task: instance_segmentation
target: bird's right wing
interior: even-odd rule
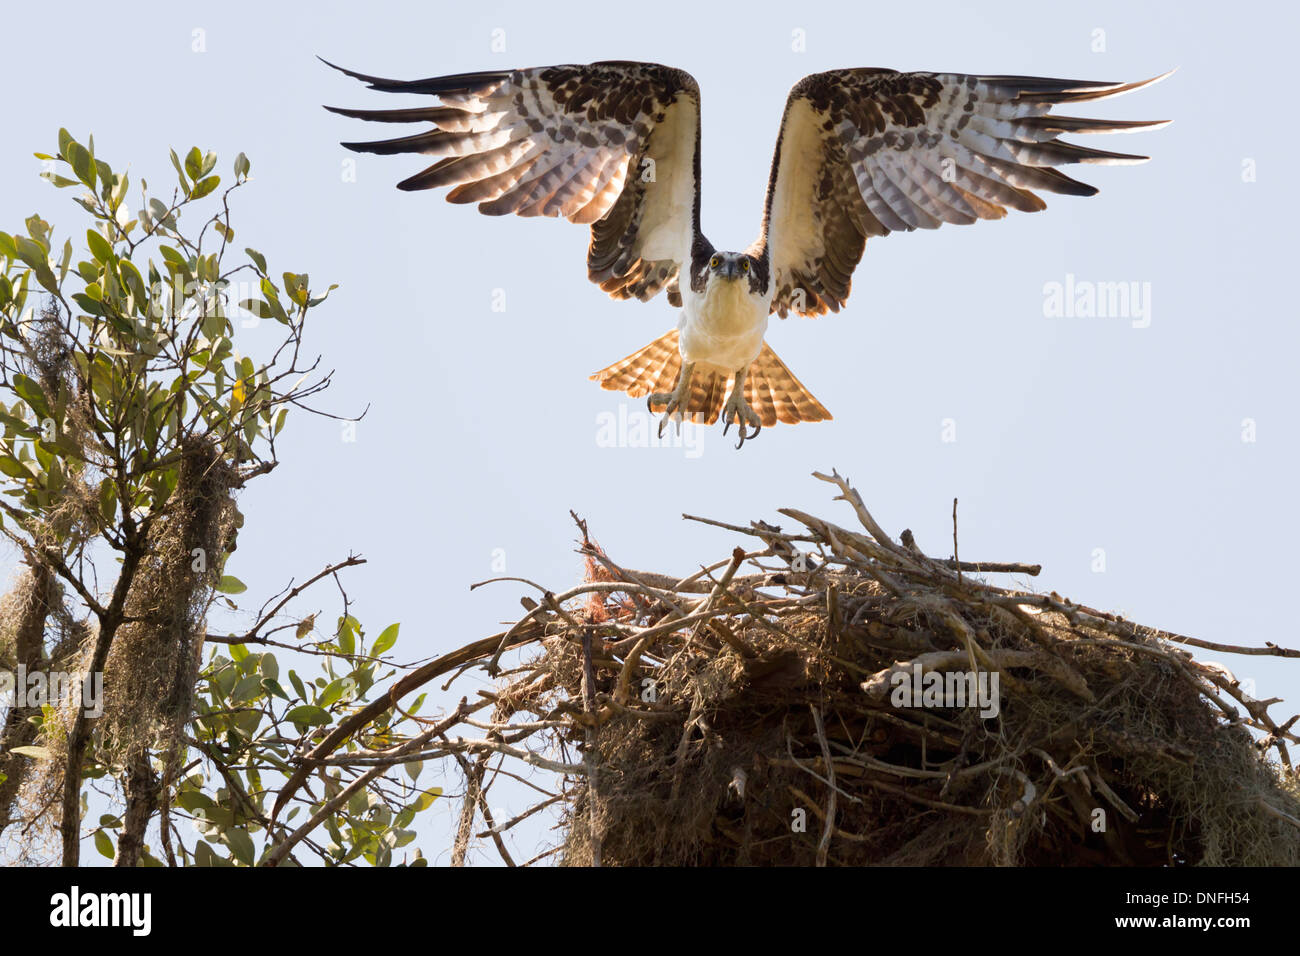
[[[446,198],[455,203],[475,203],[488,215],[559,216],[593,227],[588,256],[588,277],[615,298],[649,299],[667,285],[672,304],[681,305],[676,280],[682,262],[689,263],[694,244],[702,239],[699,228],[699,92],[695,80],[686,72],[655,64],[613,61],[397,81],[341,70],[380,91],[437,95],[441,105],[410,109],[382,110],[328,109],[347,116],[378,122],[429,122],[433,129],[397,139],[342,144],[351,150],[385,154],[416,153],[437,157],[439,161],[397,185],[407,191],[454,185]]]

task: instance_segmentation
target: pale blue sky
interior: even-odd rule
[[[40,181],[32,150],[51,150],[58,126],[95,137],[99,154],[163,183],[169,146],[249,154],[254,174],[235,211],[238,237],[286,267],[341,286],[308,330],[308,342],[337,373],[325,407],[342,414],[372,407],[350,444],[334,422],[291,415],[277,471],[240,500],[248,520],[230,568],[260,597],[355,550],[371,562],[346,577],[355,612],[372,632],[400,619],[406,655],[432,656],[489,633],[518,612],[518,588],[499,585],[469,594],[502,548],[508,571],[561,589],[580,575],[569,508],[588,518],[594,536],[625,566],[684,573],[731,550],[729,535],[678,520],[683,510],[742,523],[793,505],[847,523],[852,517],[808,472],[835,467],[852,478],[876,516],[891,533],[910,526],[928,551],[949,554],[951,498],[959,497],[963,558],[1042,562],[1037,586],[1156,625],[1221,642],[1298,644],[1285,603],[1294,589],[1297,335],[1293,256],[1295,134],[1285,105],[1297,18],[1292,8],[1181,3],[773,4],[753,0],[716,6],[691,3],[591,6],[571,16],[548,4],[319,3],[134,4],[127,15],[90,2],[6,9],[8,95],[0,161],[0,227],[11,230],[33,211],[83,232],[69,197]],[[356,156],[356,182],[345,182],[341,140],[367,138],[376,128],[326,113],[320,104],[384,108],[419,102],[370,91],[316,62],[315,54],[364,72],[407,78],[471,70],[617,58],[663,61],[694,73],[703,91],[703,228],[720,248],[743,248],[754,236],[785,93],[803,74],[846,65],[1133,80],[1181,68],[1159,86],[1066,113],[1175,122],[1165,130],[1085,140],[1091,145],[1152,155],[1142,167],[1075,167],[1101,194],[1088,199],[1047,195],[1047,212],[870,240],[846,311],[823,319],[774,322],[770,343],[835,417],[833,423],[769,428],[739,453],[712,428],[697,449],[601,447],[597,418],[627,400],[585,378],[675,325],[667,303],[613,303],[585,279],[586,229],[555,220],[496,219],[393,184],[421,168],[421,157]],[[1044,316],[1045,283],[1082,281],[1150,283],[1150,327],[1134,328],[1130,319]],[[1261,693],[1300,702],[1300,665],[1268,658],[1223,659]],[[255,356],[271,330],[246,333],[241,347]],[[792,51],[792,31],[805,30],[806,52]],[[1241,441],[1246,418],[1256,421],[1257,441]],[[506,311],[492,311],[494,289],[505,289]],[[956,442],[943,442],[944,419],[955,422]],[[1244,161],[1254,161],[1258,181],[1243,182]],[[495,29],[504,30],[505,53],[492,51]]]

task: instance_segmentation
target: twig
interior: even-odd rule
[[[957,515],[958,499],[954,496],[952,512],[953,536],[953,544],[954,552],[952,563],[956,569],[959,587],[962,582],[962,566],[959,558],[958,547],[958,532]]]
[[[809,707],[813,718],[816,734],[821,747],[829,785],[823,833],[817,847],[816,864],[819,868],[825,866],[832,836],[835,830],[837,788],[835,782],[835,771],[824,729],[821,713],[816,707],[810,704]]]

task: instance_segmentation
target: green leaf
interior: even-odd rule
[[[256,675],[251,675],[240,679],[229,695],[232,701],[243,702],[254,700],[263,693],[262,679]]]
[[[277,679],[279,675],[279,666],[277,661],[273,654],[269,653],[264,653],[260,655],[259,666],[259,670],[264,676],[273,680]]]
[[[26,481],[32,479],[32,474],[22,463],[12,456],[4,456],[0,458],[0,472],[10,477]]]
[[[237,179],[243,178],[247,178],[251,167],[251,163],[242,151],[237,156],[234,162],[234,172]]]
[[[230,575],[224,575],[217,586],[217,590],[222,593],[229,594],[239,594],[245,592],[247,589],[246,585],[237,578]]]
[[[121,176],[116,178],[116,182],[111,191],[110,196],[110,201],[115,211],[121,205],[129,189],[129,175],[124,172]]]
[[[45,395],[38,384],[28,376],[19,374],[14,376],[12,386],[14,391],[27,403],[38,418],[50,418],[48,405]]]
[[[355,651],[355,634],[356,622],[350,615],[341,620],[337,634],[337,641],[341,652],[345,655],[352,655]]]
[[[276,680],[269,678],[263,678],[261,681],[262,688],[267,694],[277,696],[287,701],[291,700],[281,686]]]
[[[289,673],[289,679],[300,699],[307,699],[307,694],[303,682],[292,669]]]
[[[293,301],[299,305],[306,305],[309,300],[309,291],[308,287],[309,277],[305,274],[297,274],[285,271],[283,278],[285,290]]]
[[[258,270],[262,275],[266,275],[267,269],[267,265],[265,257],[259,252],[251,248],[246,248],[245,252],[253,261]]]
[[[106,200],[111,193],[111,190],[116,179],[110,166],[102,160],[94,159],[92,153],[92,159],[96,169],[101,189],[101,194]]]
[[[322,708],[328,707],[336,702],[342,697],[343,693],[347,686],[342,679],[337,679],[328,684],[317,700],[317,705]]]
[[[431,806],[437,798],[442,795],[443,792],[441,787],[435,787],[422,792],[422,793],[411,805],[417,812],[421,812]]]
[[[71,186],[78,185],[78,181],[50,172],[41,172],[41,178],[45,179],[53,184],[58,188],[64,188]]]
[[[71,240],[69,239],[65,241],[62,255],[59,262],[59,275],[58,280],[61,285],[68,271],[73,251]]]
[[[192,147],[187,154],[185,158],[185,171],[188,175],[190,179],[197,182],[202,175],[203,154],[199,151],[198,147]]]
[[[150,212],[153,218],[162,226],[166,228],[173,228],[175,225],[175,219],[168,206],[160,200],[156,198],[150,198],[148,203]]]
[[[220,177],[215,175],[206,178],[196,183],[189,197],[194,200],[200,199],[206,196],[216,189],[220,182]]]
[[[119,270],[123,281],[134,297],[136,310],[142,311],[150,299],[142,277],[136,266],[128,260],[123,259],[119,263]]]
[[[285,714],[286,719],[298,725],[328,725],[331,721],[330,715],[319,706],[309,705],[302,705],[292,709]]]
[[[24,236],[14,236],[15,250],[17,257],[27,265],[33,268],[38,268],[42,266],[48,266],[48,255],[45,249],[37,242]]]
[[[114,859],[115,853],[112,841],[106,833],[102,830],[97,830],[94,835],[94,843],[97,851],[103,856],[109,859]]]
[[[215,805],[213,800],[207,795],[197,790],[185,789],[180,791],[176,798],[176,802],[184,809],[191,812],[202,809],[206,811]]]
[[[189,187],[181,162],[174,149],[170,151],[170,158],[177,172],[180,185],[183,192],[189,192]]]
[[[92,229],[87,231],[87,241],[88,247],[95,260],[101,264],[109,262],[112,256],[112,245],[99,233]]]
[[[224,841],[236,859],[248,866],[252,866],[255,861],[255,851],[252,839],[246,830],[239,828],[230,828],[223,835]]]
[[[400,623],[394,623],[384,630],[377,639],[371,650],[372,656],[378,656],[392,647],[395,643],[397,639],[400,626]]]
[[[32,746],[20,746],[12,748],[9,752],[15,754],[26,756],[33,759],[44,760],[51,757],[48,747],[31,745]]]
[[[68,159],[78,179],[84,184],[93,190],[96,182],[96,167],[89,151],[78,143],[72,142],[68,148]]]
[[[117,494],[116,484],[112,478],[104,478],[100,485],[99,492],[100,513],[106,523],[112,523],[116,517]]]

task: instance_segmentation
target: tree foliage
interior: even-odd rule
[[[49,183],[75,192],[77,227],[62,233],[38,214],[0,238],[0,529],[25,564],[0,604],[0,668],[15,691],[0,738],[0,831],[13,858],[38,861],[41,832],[59,843],[62,863],[76,864],[85,838],[117,864],[230,865],[316,860],[387,865],[413,838],[412,821],[439,793],[416,786],[417,763],[399,780],[320,765],[274,821],[267,805],[286,776],[301,768],[303,754],[383,690],[398,669],[386,661],[398,637],[395,624],[371,641],[343,599],[334,630],[322,637],[313,614],[299,614],[303,591],[362,561],[352,556],[247,612],[235,601],[247,588],[226,569],[244,523],[235,496],[278,464],[276,441],[294,408],[313,412],[308,400],[328,386],[331,376],[301,352],[306,321],[335,287],[319,290],[306,273],[273,272],[264,254],[235,242],[231,196],[248,184],[251,164],[241,152],[224,183],[215,152],[170,153],[176,183],[158,191],[97,157],[92,137],[83,144],[61,129],[56,154],[39,154]],[[383,708],[344,748],[394,745],[418,717]],[[240,352],[237,332],[263,321],[281,326],[278,345],[259,357]],[[237,636],[208,633],[216,614],[253,623]],[[91,700],[96,680],[103,680],[101,714]],[[74,693],[53,694],[61,676]],[[282,670],[275,649],[294,661]]]

